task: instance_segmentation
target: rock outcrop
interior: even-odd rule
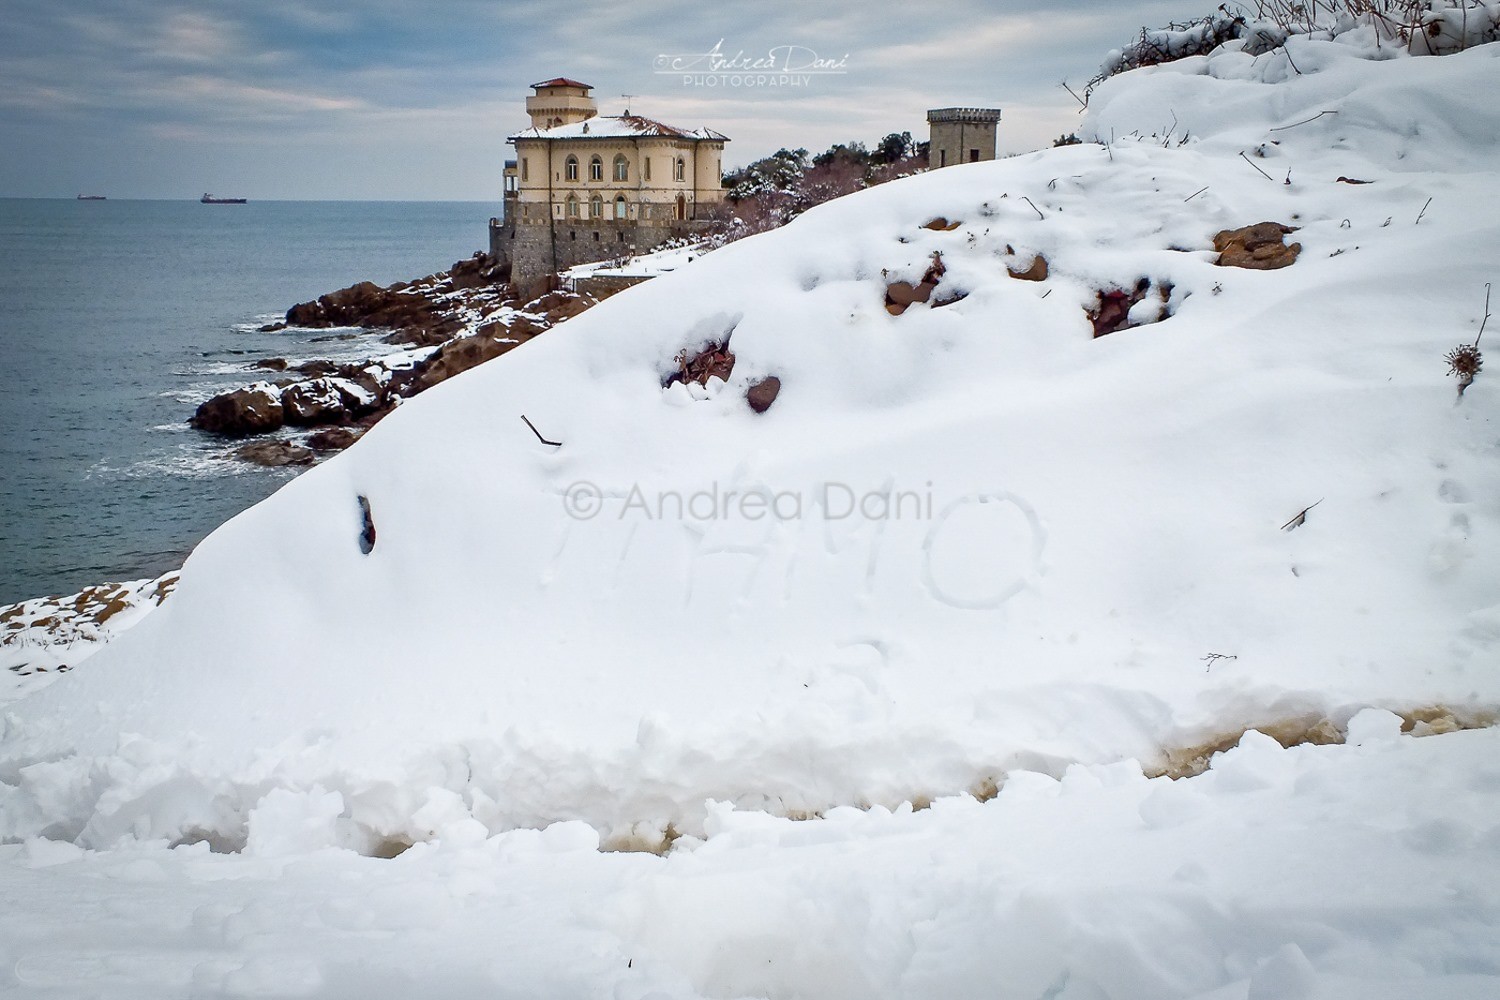
[[[241,446],[234,453],[237,458],[259,465],[269,467],[312,464],[315,456],[311,449],[286,440],[271,440],[255,442]]]
[[[264,433],[276,430],[284,424],[282,394],[278,387],[268,382],[258,382],[249,386],[218,395],[200,405],[189,423],[197,429],[232,436]]]
[[[472,310],[489,305],[495,307],[511,293],[494,261],[482,253],[456,263],[447,271],[384,287],[365,281],[293,306],[286,314],[285,322],[262,328],[269,331],[290,326],[309,328],[354,327],[391,330],[389,342],[436,346],[462,331]]]
[[[502,354],[596,304],[595,298],[564,291],[548,291],[519,307],[504,288],[490,285],[476,261],[462,263],[452,272],[382,289],[366,282],[294,308],[288,315],[302,325],[363,320],[399,314],[361,311],[365,305],[389,300],[392,294],[426,302],[434,287],[446,290],[427,303],[434,315],[445,309],[457,325],[457,334],[441,339],[432,351],[416,360],[401,356],[342,365],[326,360],[309,360],[293,366],[281,358],[276,366],[255,362],[253,368],[281,370],[304,377],[274,383],[264,382],[223,393],[203,404],[190,423],[201,430],[234,436],[270,432],[284,426],[324,428],[290,453],[283,442],[270,442],[265,449],[241,448],[235,456],[264,465],[304,464],[315,460],[314,452],[333,452],[351,445],[365,429],[379,421],[403,400]],[[426,326],[420,337],[447,326]],[[397,317],[418,314],[407,309]]]

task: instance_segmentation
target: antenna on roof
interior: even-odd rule
[[[624,99],[626,106],[623,115],[630,116],[629,103],[632,98],[640,95],[628,94],[621,94],[620,96]]]

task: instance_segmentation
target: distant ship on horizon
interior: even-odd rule
[[[242,198],[217,198],[208,193],[204,193],[200,200],[204,204],[246,204],[248,199]]]
[[[92,195],[78,194],[75,200],[86,201],[100,201],[107,200],[106,196],[100,195]]]

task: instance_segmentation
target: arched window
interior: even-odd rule
[[[570,155],[565,159],[565,179],[568,181],[577,181],[579,178],[579,163],[576,156]]]
[[[613,163],[613,176],[615,181],[620,182],[628,181],[628,161],[623,154],[615,156]]]
[[[596,194],[590,199],[590,217],[595,219],[602,218],[603,201],[601,196]]]
[[[616,197],[614,204],[614,218],[618,220],[622,220],[627,218],[627,205],[626,200],[623,195]]]
[[[576,196],[570,194],[567,199],[567,216],[570,218],[579,218],[579,202]]]
[[[589,167],[589,179],[592,181],[603,181],[603,164],[600,156],[595,155],[591,157]]]
[[[678,181],[685,181],[685,162],[682,157],[678,157],[675,161],[674,172],[674,179]]]

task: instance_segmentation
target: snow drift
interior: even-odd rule
[[[1225,51],[1115,78],[1095,92],[1089,127],[1102,142],[938,171],[844,198],[615,297],[550,334],[414,399],[343,454],[222,527],[193,553],[172,600],[77,671],[10,709],[0,743],[0,839],[39,835],[102,847],[130,837],[272,845],[281,833],[371,851],[433,837],[581,819],[618,843],[703,831],[705,798],[792,815],[989,788],[1010,771],[1139,758],[1289,715],[1341,724],[1364,705],[1485,712],[1500,702],[1500,483],[1494,375],[1483,374],[1457,405],[1442,354],[1476,335],[1500,242],[1493,202],[1500,127],[1497,45],[1436,59],[1373,62],[1353,31],[1334,42],[1304,41],[1295,58]],[[1275,272],[1215,266],[1214,233],[1264,220],[1296,227],[1298,262]],[[727,341],[737,361],[727,381],[664,386],[680,354]],[[1088,315],[1102,292],[1143,289],[1128,329],[1095,339]],[[887,284],[920,281],[939,254],[944,268],[934,301],[890,315]],[[745,388],[772,374],[783,388],[765,414],[746,406]],[[1049,263],[1045,282],[1015,280],[1040,255]]]

